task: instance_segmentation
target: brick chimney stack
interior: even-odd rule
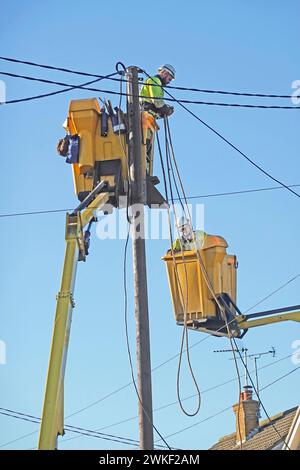
[[[236,416],[236,440],[238,444],[247,440],[259,426],[259,402],[252,399],[252,387],[248,385],[244,386],[244,390],[241,394],[240,401],[240,408],[238,403],[233,406],[233,410]]]

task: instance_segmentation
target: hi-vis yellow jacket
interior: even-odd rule
[[[187,240],[183,238],[178,239],[177,238],[173,244],[172,249],[175,251],[179,251],[198,250],[202,248],[205,238],[207,234],[203,231],[199,230],[197,230],[193,232],[194,238],[193,240]]]
[[[140,95],[142,96],[141,101],[150,103],[156,107],[157,108],[161,108],[165,104],[163,99],[164,95],[164,91],[163,89],[161,80],[159,76],[154,76],[152,77],[147,79],[144,84],[141,91]],[[155,85],[153,86],[150,85]]]

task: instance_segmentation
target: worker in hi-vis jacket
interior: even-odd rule
[[[184,217],[180,217],[177,221],[177,226],[180,236],[180,237],[175,240],[172,246],[172,250],[177,251],[198,250],[202,248],[206,235],[205,231],[197,230],[193,231],[190,221]]]
[[[171,80],[175,79],[175,69],[172,65],[168,64],[163,64],[158,70],[158,74],[154,76],[148,78],[145,82],[142,88],[140,95],[142,96],[141,101],[142,107],[144,111],[147,111],[154,115],[155,118],[161,118],[165,116],[170,116],[174,112],[174,108],[164,103],[164,91],[163,87],[169,84]]]

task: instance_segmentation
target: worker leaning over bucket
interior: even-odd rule
[[[173,251],[178,251],[197,250],[201,249],[203,245],[206,235],[205,231],[197,230],[193,231],[190,221],[184,217],[180,217],[177,221],[177,227],[179,231],[180,237],[176,239],[172,246]]]
[[[169,84],[171,80],[175,79],[175,69],[172,65],[168,64],[163,64],[158,70],[158,74],[147,79],[144,84],[141,91],[141,103],[144,110],[149,112],[154,115],[155,118],[161,118],[165,116],[169,116],[174,113],[174,108],[164,103],[164,91],[163,87]]]

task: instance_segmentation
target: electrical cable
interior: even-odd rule
[[[159,141],[158,134],[157,137],[159,151],[161,164],[164,177],[164,179],[165,187],[166,187],[166,180],[165,173],[162,156],[161,153],[161,147]],[[173,246],[172,232],[171,228],[171,224],[169,223],[170,228],[170,232],[171,246]],[[178,274],[177,276],[177,282],[178,282],[181,293],[181,297],[182,297],[182,293],[181,284],[178,278]],[[172,360],[178,356],[178,354],[175,356],[161,364],[162,366],[171,360]],[[174,261],[174,266],[175,274],[177,274],[177,269],[176,264]],[[210,337],[205,337],[204,339],[200,340],[197,344],[204,341]],[[167,189],[165,188],[166,194],[167,196]],[[181,353],[180,351],[179,356],[180,358]],[[174,260],[174,254],[173,256],[173,262]],[[194,347],[196,343],[195,344],[191,347]],[[172,252],[173,254],[173,250],[171,250]],[[221,326],[220,331],[222,328]]]
[[[282,380],[282,379],[287,377],[293,373],[300,368],[300,366],[298,366],[283,375],[266,385],[267,386],[262,387],[260,391],[264,391],[267,388]]]
[[[160,160],[164,183],[165,191],[165,195],[167,203],[168,219],[169,231],[171,247],[171,251],[175,275],[179,288],[179,292],[182,300],[184,313],[184,324],[180,352],[175,356],[172,359],[179,356],[179,360],[177,372],[177,392],[178,402],[183,412],[188,416],[195,416],[199,411],[201,404],[201,393],[194,375],[191,365],[189,356],[188,333],[186,325],[186,310],[188,298],[188,288],[186,266],[185,266],[183,250],[181,250],[183,258],[183,262],[185,270],[185,276],[187,291],[186,299],[184,302],[181,283],[178,275],[176,262],[173,247],[174,244],[172,231],[168,192],[166,173],[163,160],[160,142],[158,134],[157,133],[157,138]],[[191,375],[197,391],[198,403],[195,413],[189,413],[183,406],[180,394],[180,373],[183,350],[184,339],[186,336],[186,349],[188,362]],[[166,152],[169,186],[173,209],[176,217],[172,187],[170,177],[170,171],[171,171],[169,155],[168,143],[166,138]],[[183,211],[185,210],[182,204],[181,204]],[[166,364],[169,360],[162,363]],[[178,192],[178,188],[176,184],[176,188]],[[165,135],[166,137],[166,130]]]
[[[86,429],[73,426],[67,425],[66,430],[73,432],[77,432],[81,434],[86,434],[82,431],[88,432],[90,436],[93,432],[94,435],[90,437],[97,437],[108,441],[112,441],[121,443],[129,445],[133,445],[138,446],[138,440],[129,439],[117,436],[101,433]],[[17,412],[13,410],[9,410],[4,408],[0,408],[0,414],[8,416],[37,424],[41,423],[40,422],[40,418],[30,415],[23,413]]]
[[[136,446],[139,446],[139,441],[128,438],[119,438],[124,440],[129,441],[128,444],[132,444],[131,443]],[[86,431],[96,434],[95,438],[96,437],[99,437],[96,435],[102,435],[102,433],[97,432],[99,431],[95,431],[85,430],[86,429],[76,427],[75,429]],[[162,449],[166,449],[171,450],[173,449],[171,447],[161,446],[156,446]],[[66,429],[72,431],[73,426],[68,426],[69,429]],[[64,442],[75,439],[73,438],[68,439],[64,440]],[[126,442],[119,441],[121,442],[126,444]],[[160,433],[159,436],[161,437]]]
[[[232,195],[237,195],[249,193],[253,193],[267,191],[271,190],[284,189],[282,186],[277,186],[275,187],[263,188],[253,189],[238,191],[219,193],[211,194],[207,194],[192,196],[187,196],[186,199],[188,200],[193,199],[197,199],[213,197],[218,197]],[[37,215],[41,215],[55,213],[65,212],[72,211],[74,208],[67,208],[63,209],[57,209],[40,211],[36,211],[20,212],[12,213],[0,214],[0,218],[4,218],[22,216]],[[300,187],[300,183],[295,185],[289,185],[289,187]],[[174,201],[180,200],[178,198],[174,198]]]
[[[180,376],[182,359],[184,342],[185,338],[187,343],[186,348],[187,358],[189,359],[188,334],[187,325],[188,289],[187,274],[186,267],[182,245],[181,246],[181,250],[183,262],[185,278],[186,296],[184,299],[183,295],[183,291],[177,269],[177,266],[174,254],[172,239],[171,241],[171,250],[173,261],[175,275],[180,292],[183,308],[184,322],[181,341],[177,374],[176,386],[177,390],[177,396],[180,407],[184,414],[191,417],[196,415],[199,412],[201,404],[201,394],[196,380],[193,373],[189,360],[188,361],[191,375],[197,391],[198,397],[198,404],[195,411],[193,413],[187,412],[182,403],[180,392]],[[174,178],[171,166],[169,143],[167,137],[166,126],[164,121],[165,133],[166,157],[168,175],[169,187],[173,211],[176,220],[177,216],[174,204],[174,199],[171,178],[171,173]],[[183,213],[185,213],[184,207],[180,199]],[[175,182],[175,189],[178,191],[178,188]]]
[[[65,430],[72,432],[90,436],[91,437],[97,437],[105,440],[117,442],[129,445],[139,446],[138,440],[109,434],[80,427],[70,425],[66,425]],[[0,407],[0,414],[12,417],[37,424],[39,424],[41,420],[40,418],[13,410],[8,409]],[[165,449],[165,446],[158,446],[164,449]],[[0,447],[4,447],[2,444]]]
[[[38,433],[38,431],[33,431],[31,432],[26,434],[18,437],[5,443],[0,445],[0,448],[2,448],[19,441],[31,436],[32,436]]]
[[[169,125],[167,117],[165,119],[166,131],[168,135],[172,152],[172,156],[176,170],[177,176],[178,177],[182,192],[185,199],[185,203],[189,214],[189,219],[191,222],[191,215],[190,215],[187,203],[186,196],[179,170],[176,160],[174,149],[172,142],[172,139]],[[220,312],[222,312],[221,306],[219,304],[209,279],[208,274],[201,258],[199,255],[197,248],[196,251],[199,264],[205,280],[209,289],[213,295],[214,299],[215,299],[216,303],[219,307]],[[235,360],[238,379],[240,376],[237,361]],[[227,325],[228,337],[230,338],[231,334],[229,329]],[[239,381],[239,386],[241,391],[240,379]],[[194,239],[195,245],[197,240]],[[227,321],[226,315],[224,320]],[[194,237],[194,231],[193,234]],[[234,356],[235,359],[235,353]]]
[[[290,95],[268,94],[257,93],[241,92],[235,92],[220,90],[203,89],[187,87],[175,86],[169,85],[165,87],[168,89],[174,89],[184,91],[197,92],[201,93],[216,94],[231,95],[238,96],[259,97],[291,99],[294,96]],[[100,75],[64,68],[42,64],[39,64],[35,62],[20,60],[13,58],[5,57],[1,56],[0,60],[27,65],[34,66],[40,68],[48,69],[53,70],[84,76],[89,76],[97,78],[102,78],[102,76]],[[161,85],[155,84],[150,84],[150,86],[159,86]],[[118,79],[109,78],[115,81],[118,81]]]
[[[180,106],[211,131],[225,142],[232,148],[235,150],[244,158],[251,164],[257,168],[260,171],[271,179],[279,184],[295,195],[300,198],[300,195],[294,191],[285,184],[279,180],[274,177],[260,166],[251,159],[243,152],[217,131],[211,126],[204,121],[198,116],[194,113],[182,103],[177,100],[169,92],[165,90],[167,94],[177,101]],[[150,78],[151,78],[149,74],[146,71],[142,71]]]
[[[131,382],[130,382],[121,387],[120,387],[112,392],[111,392],[97,400],[74,412],[68,415],[66,418],[67,419],[84,411],[104,401],[118,393],[126,388],[127,388],[133,383]]]
[[[82,76],[87,76],[97,78],[109,78],[115,81],[119,81],[119,79],[108,77],[102,75],[89,73],[80,71],[72,70],[67,68],[63,68],[49,65],[34,63],[36,62],[24,61],[12,58],[4,57],[0,56],[0,60],[27,65],[33,66],[39,68],[64,72]],[[116,63],[119,64],[123,64],[120,62]]]
[[[276,293],[278,292],[295,280],[300,276],[300,273],[290,279],[278,288],[253,305],[243,312],[245,313],[245,314],[268,299]]]
[[[184,414],[191,417],[195,416],[199,412],[201,405],[201,393],[196,379],[193,370],[190,359],[188,339],[187,318],[188,294],[188,285],[186,265],[184,257],[184,251],[181,244],[181,251],[184,269],[186,290],[186,298],[183,297],[183,290],[177,270],[177,266],[174,254],[172,237],[170,240],[171,244],[171,252],[173,260],[174,270],[183,303],[184,320],[178,366],[177,375],[177,396],[180,407]],[[181,400],[180,391],[180,376],[184,342],[186,340],[186,356],[191,376],[197,391],[198,403],[194,412],[188,412],[184,407]],[[177,216],[174,201],[171,177],[172,176],[177,194],[180,200],[180,195],[175,176],[170,155],[170,146],[168,138],[166,120],[164,120],[165,138],[166,154],[167,170],[170,194],[173,209],[176,220],[177,220]],[[180,201],[183,213],[185,214],[185,209],[181,199]],[[178,228],[177,226],[179,241],[181,240]],[[168,228],[171,234],[171,227]],[[168,219],[170,225],[170,216]],[[163,162],[162,158],[159,159]]]
[[[286,109],[284,110],[291,109],[300,109],[300,106],[292,106],[264,105],[242,104],[237,103],[233,103],[211,102],[202,101],[188,100],[181,99],[177,100],[175,99],[173,100],[169,99],[165,99],[165,101],[173,102],[176,101],[179,103],[191,104],[198,105],[215,106],[224,107],[231,107],[259,109]]]
[[[180,295],[182,300],[184,314],[184,318],[186,318],[186,310],[188,299],[188,288],[187,290],[186,299],[183,298],[182,286],[178,275],[176,261],[174,256],[173,245],[173,237],[171,225],[171,219],[169,206],[168,191],[166,175],[161,149],[159,138],[157,133],[157,139],[160,157],[161,166],[164,179],[165,190],[166,198],[168,205],[168,219],[170,239],[171,246],[171,250],[175,274],[180,291]],[[185,337],[186,329],[186,322],[185,320],[183,330],[180,350],[179,355],[179,360],[177,372],[177,395],[179,404],[183,412],[188,416],[195,415],[186,411],[182,404],[179,385],[180,385],[180,373],[183,350],[183,346]],[[165,132],[166,159],[169,188],[170,194],[173,210],[175,210],[174,203],[174,199],[170,175],[171,170],[170,166],[169,151],[168,144]],[[201,401],[201,395],[198,387],[197,390],[198,396],[199,398],[198,405],[196,409],[196,413],[198,412],[200,407]],[[193,375],[191,375],[197,388],[198,386]],[[186,274],[186,267],[185,269],[185,276]],[[183,205],[182,208],[184,210]],[[176,212],[175,215],[176,218]],[[187,287],[187,281],[186,284]]]
[[[255,189],[243,190],[239,191],[235,191],[220,193],[205,194],[201,195],[189,196],[186,197],[187,200],[194,199],[204,198],[217,197],[224,196],[237,195],[249,193],[254,193],[258,192],[274,190],[281,189],[281,190],[286,188],[281,186],[277,186],[275,187],[259,188]],[[287,186],[291,188],[294,187],[299,187],[300,185],[298,184],[294,184],[296,185],[289,185]]]
[[[185,198],[185,203],[189,213],[189,211],[185,193],[180,175],[175,156],[169,125],[167,117],[165,119],[165,123],[167,128],[168,134],[170,140],[170,144],[172,152],[172,155],[176,169],[177,174],[183,194]],[[219,307],[220,312],[222,313],[221,307],[216,297],[209,279],[208,274],[200,256],[196,249],[198,261],[205,280],[207,285],[213,296],[216,302]],[[232,345],[231,332],[229,329],[227,319],[225,314],[225,320],[228,336],[230,340],[234,358],[236,367],[239,386],[239,389],[241,393],[241,388],[240,375],[234,349]],[[239,416],[239,412],[238,411],[238,428],[241,437],[240,427]],[[239,408],[240,406],[240,398],[241,394],[239,393]],[[189,219],[191,220],[190,212],[189,214]],[[185,265],[185,260],[183,260],[183,261]],[[187,345],[187,351],[188,349],[188,343]],[[242,442],[241,444],[241,450],[242,448]],[[195,238],[194,241],[196,243]],[[175,176],[174,179],[175,182]],[[183,253],[183,248],[182,251]]]
[[[195,251],[196,253],[199,265],[208,288],[212,295],[219,309],[220,314],[224,321],[226,326],[228,336],[232,350],[237,374],[239,391],[238,420],[238,429],[240,437],[240,447],[242,451],[242,443],[240,425],[240,414],[239,412],[241,404],[241,385],[240,374],[237,361],[232,339],[232,334],[228,324],[226,312],[222,310],[222,307],[219,302],[214,291],[214,289],[207,272],[206,268],[197,248],[197,243],[195,237],[195,233],[191,225],[191,229],[193,236],[193,241],[196,247]],[[189,216],[190,224],[191,224],[191,215],[188,206],[185,192],[182,180],[180,174],[175,155],[169,124],[167,117],[165,117],[165,122],[168,135],[170,142],[172,152],[172,156],[176,170],[176,173],[178,178],[185,202]]]
[[[83,83],[82,84],[77,86],[75,85],[68,85],[68,88],[44,94],[41,94],[29,97],[19,99],[9,100],[4,102],[0,102],[0,105],[7,104],[13,104],[17,103],[30,101],[38,99],[55,95],[67,92],[77,88],[81,89],[85,89],[84,87],[91,84],[98,82],[102,80],[102,77],[97,79]],[[104,77],[103,78],[109,78],[113,76],[118,74],[119,73],[114,73],[108,75]],[[34,79],[32,77],[32,80],[36,80]]]
[[[108,79],[112,76],[118,74],[118,72],[109,76],[100,76],[100,78],[82,85],[75,85],[57,81],[12,73],[3,71],[0,71],[0,75],[8,76],[12,78],[21,78],[26,80],[61,86],[69,88],[62,91],[54,92],[49,94],[39,95],[27,98],[10,100],[4,102],[0,102],[2,105],[22,102],[40,98],[63,92],[69,91],[69,89],[80,89],[88,91],[93,91],[115,95],[119,95],[121,93],[111,90],[107,90],[85,86],[91,83],[97,82],[106,78]],[[300,106],[289,106],[267,105],[240,104],[238,103],[229,103],[211,102],[181,99],[177,99],[166,90],[165,90],[167,94],[171,96],[171,98],[165,98],[164,101],[173,102],[177,102],[183,106],[183,104],[206,105],[210,106],[233,107],[265,109],[300,109]],[[123,96],[128,96],[128,93],[123,93]],[[145,98],[145,96],[139,95],[140,98]]]

